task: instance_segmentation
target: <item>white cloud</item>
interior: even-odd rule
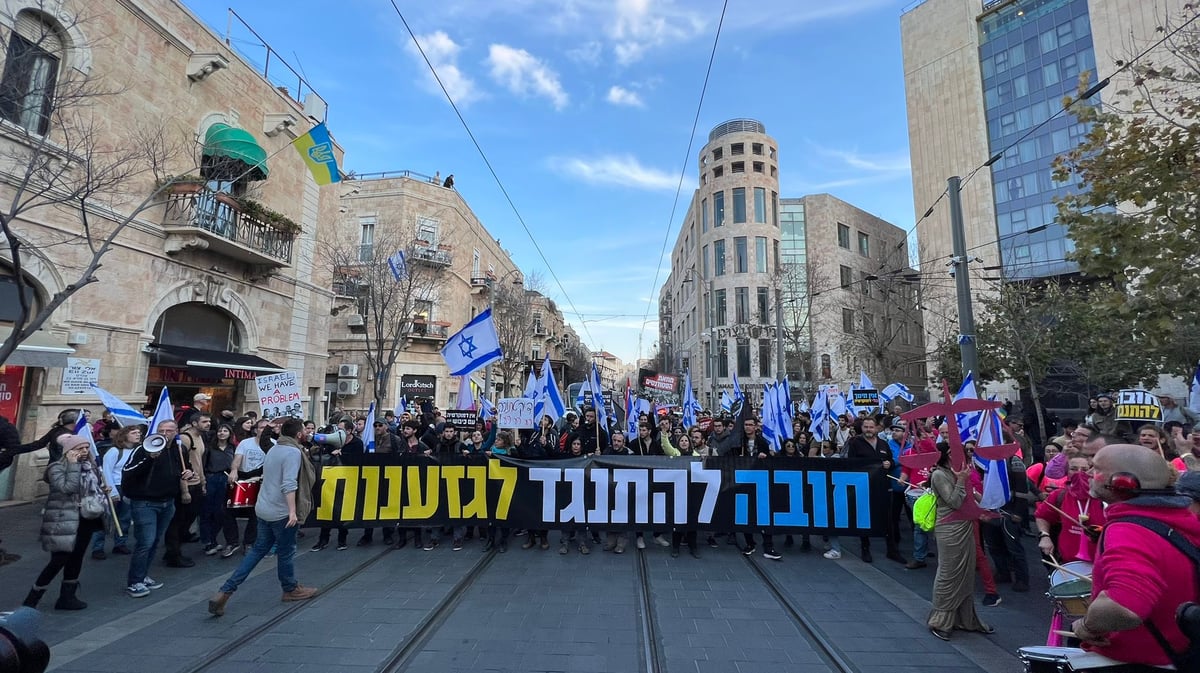
[[[678,10],[670,3],[652,2],[648,0],[617,0],[615,7],[611,8],[613,18],[607,33],[613,44],[613,51],[619,64],[626,65],[638,61],[650,50],[671,42],[683,41],[696,35],[704,26],[704,22],[697,14]]]
[[[597,66],[601,63],[603,50],[603,45],[600,41],[592,40],[581,43],[578,47],[567,50],[566,54],[572,61],[591,66]]]
[[[562,110],[569,103],[569,96],[563,88],[557,74],[543,62],[524,50],[500,44],[492,44],[489,48],[488,62],[490,66],[492,78],[506,87],[515,94],[540,96],[550,100],[556,109]]]
[[[438,77],[455,103],[459,105],[466,105],[482,96],[473,81],[457,65],[458,55],[461,49],[445,32],[440,30],[433,33],[417,37],[425,56],[437,72]],[[441,89],[438,85],[437,80],[429,70],[416,46],[410,39],[406,44],[406,50],[415,57],[423,74],[422,80],[431,91],[441,94]]]
[[[679,176],[657,169],[641,165],[637,159],[630,155],[606,155],[594,158],[562,158],[551,160],[552,167],[574,178],[591,184],[619,186],[654,191],[669,191],[678,188]]]
[[[880,155],[865,155],[852,151],[829,149],[820,149],[822,153],[839,159],[847,166],[856,170],[873,173],[896,174],[907,174],[911,168],[910,157],[906,154]]]
[[[609,90],[607,96],[607,101],[612,104],[622,106],[643,107],[644,103],[638,93],[622,87],[618,85],[614,85]]]

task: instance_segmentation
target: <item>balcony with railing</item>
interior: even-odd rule
[[[405,323],[403,329],[405,336],[412,339],[419,340],[444,341],[448,340],[450,323],[442,321],[431,321],[423,319],[415,319]]]
[[[236,200],[224,193],[219,193],[198,184],[179,184],[168,194],[162,228],[167,234],[165,252],[173,255],[188,249],[207,250],[248,264],[269,267],[284,267],[290,265],[295,232],[246,213]]]
[[[446,246],[431,246],[427,247],[418,245],[414,250],[410,262],[415,263],[427,264],[431,266],[440,267],[450,267],[453,261],[453,256]]]

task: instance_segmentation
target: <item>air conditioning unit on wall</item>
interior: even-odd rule
[[[351,328],[359,328],[364,327],[364,317],[360,314],[352,314],[347,317],[347,326]]]
[[[359,388],[359,383],[357,379],[339,379],[337,385],[337,394],[340,396],[353,396],[358,394]]]
[[[350,379],[357,379],[359,375],[359,365],[355,364],[343,364],[339,366],[338,375],[339,378]]]

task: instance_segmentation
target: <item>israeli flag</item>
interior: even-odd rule
[[[365,452],[373,454],[376,450],[376,446],[374,425],[375,421],[375,402],[372,402],[369,407],[363,431],[364,437],[362,437],[365,447]]]
[[[745,396],[743,392],[740,387],[736,372],[733,375],[733,396],[735,401],[745,401]]]
[[[838,395],[831,398],[826,394],[826,408],[828,413],[836,419],[841,417],[848,413],[850,408],[846,398],[845,393],[839,392]]]
[[[494,324],[491,306],[470,321],[459,331],[449,338],[441,353],[450,370],[450,376],[460,376],[470,373],[502,359],[503,355]]]
[[[87,441],[90,453],[94,462],[99,463],[99,454],[95,443],[93,434],[84,413],[84,409],[80,409],[78,413],[78,418],[73,430],[73,434],[78,437]]]
[[[394,279],[398,282],[406,275],[406,257],[403,250],[399,250],[388,258],[387,262]]]
[[[456,409],[461,410],[474,410],[474,392],[468,375],[463,375],[459,377],[459,385],[456,403]]]
[[[394,415],[398,418],[407,411],[407,403],[406,396],[402,395],[396,405],[394,411]]]
[[[607,420],[607,413],[598,370],[594,361],[592,363],[589,385],[592,391],[592,405],[595,410],[597,423],[600,428],[607,429],[608,425]]]
[[[965,442],[973,440],[978,441],[983,412],[968,412],[956,414],[956,422],[958,426],[961,441]],[[976,390],[976,386],[974,381],[973,372],[968,372],[954,398],[954,402],[961,399],[979,399]]]
[[[94,393],[98,396],[105,407],[113,416],[119,425],[128,426],[144,424],[148,421],[141,413],[130,406],[111,393],[95,385],[91,384]]]
[[[904,384],[896,382],[889,385],[880,392],[880,400],[886,403],[894,399],[899,398],[911,403],[914,401],[914,397],[909,390]]]
[[[533,399],[537,399],[539,390],[538,380],[534,373],[532,367],[529,372],[527,382],[522,395],[523,398]]]
[[[811,421],[809,429],[813,436],[818,441],[826,441],[830,439],[829,430],[829,422],[831,419],[829,407],[828,392],[822,389],[818,391],[811,408]]]
[[[481,411],[480,416],[482,420],[492,420],[496,415],[497,410],[494,404],[489,401],[484,397],[480,397],[479,402]]]
[[[148,424],[148,434],[157,434],[158,426],[163,422],[170,421],[174,421],[174,411],[169,396],[168,388],[164,387],[161,391],[155,411]]]
[[[697,421],[697,413],[702,409],[695,398],[691,385],[690,370],[685,375],[685,385],[682,403],[682,422],[685,429],[689,429],[695,425]]]
[[[802,397],[801,401],[799,402],[798,411],[802,413],[806,413],[810,411],[810,407],[808,402],[806,398]]]
[[[765,385],[762,412],[762,434],[773,452],[778,452],[780,445],[780,439],[778,429],[778,416],[776,406],[773,399],[775,383]]]
[[[627,383],[625,404],[626,424],[625,432],[628,440],[632,441],[637,437],[638,415],[637,410],[639,401],[632,394],[630,386]]]
[[[720,405],[721,409],[727,413],[732,411],[734,400],[727,391],[722,391]]]
[[[1012,497],[1006,460],[997,460],[985,461],[976,456],[973,461],[984,470],[982,496],[980,506],[985,509],[998,509],[1006,504]],[[978,442],[979,447],[999,446],[1003,444],[1002,420],[993,410],[982,412],[983,417],[980,424],[980,436]]]
[[[547,415],[556,421],[565,414],[565,406],[558,388],[550,361],[549,354],[547,354],[544,361],[539,378],[539,388],[538,401],[535,407],[535,417],[540,422],[541,417]]]

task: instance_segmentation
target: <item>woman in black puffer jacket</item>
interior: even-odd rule
[[[60,596],[55,605],[56,610],[82,610],[88,605],[77,598],[78,582],[85,552],[94,533],[104,529],[104,516],[89,520],[80,516],[79,497],[101,490],[98,471],[90,456],[88,439],[68,434],[57,438],[62,450],[62,458],[48,465],[45,478],[50,488],[43,512],[43,520],[40,534],[43,549],[51,554],[50,560],[39,574],[23,605],[35,608],[53,580],[61,570],[63,574]]]

